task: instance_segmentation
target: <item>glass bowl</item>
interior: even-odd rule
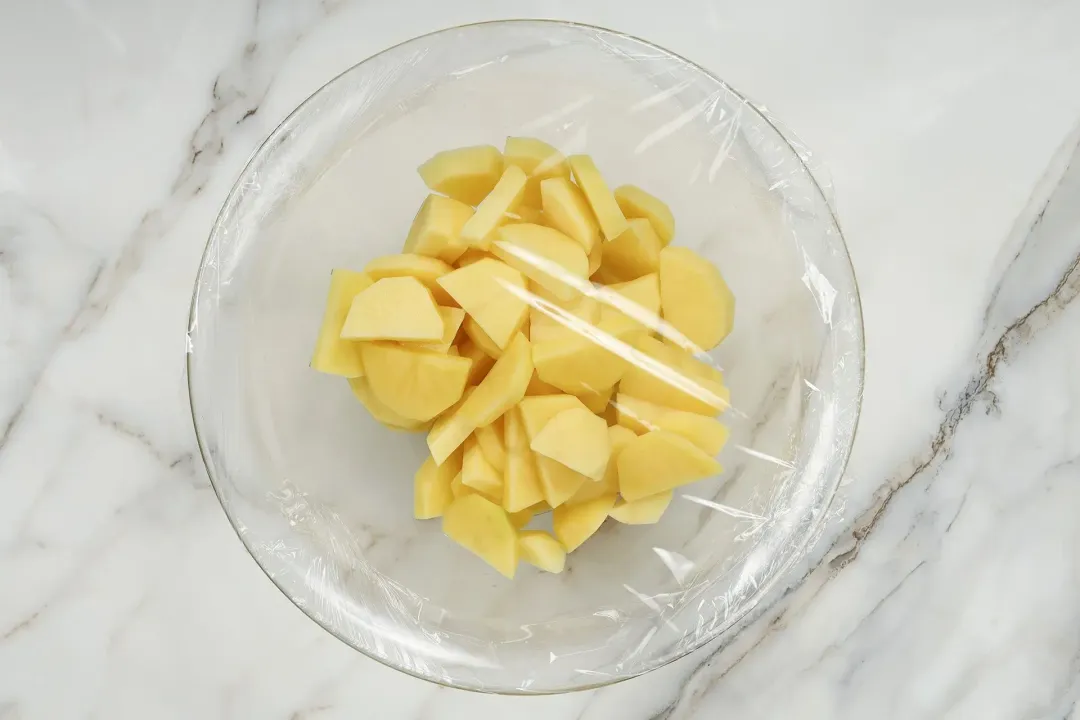
[[[818,184],[784,136],[744,98],[702,68],[644,41],[599,28],[548,21],[507,21],[459,27],[416,38],[367,59],[326,84],[289,116],[258,149],[232,190],[212,230],[194,290],[188,336],[188,373],[192,412],[205,465],[223,507],[247,549],[279,589],[317,623],[358,650],[404,672],[453,687],[494,692],[545,693],[599,686],[649,671],[694,650],[732,627],[801,556],[826,514],[850,451],[861,398],[864,345],[856,284],[839,227]],[[634,183],[668,201],[678,221],[675,243],[691,247],[721,268],[737,299],[736,330],[709,358],[724,369],[734,406],[724,416],[732,437],[721,455],[724,474],[679,489],[664,519],[652,526],[625,526],[609,520],[554,576],[523,566],[511,582],[443,536],[439,522],[412,519],[412,476],[427,454],[423,435],[388,431],[369,416],[341,379],[308,368],[332,267],[362,268],[374,257],[399,252],[413,216],[427,192],[415,169],[438,150],[477,144],[501,145],[507,135],[538,136],[567,152],[589,152],[612,184]]]

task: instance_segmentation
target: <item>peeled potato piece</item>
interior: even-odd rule
[[[574,180],[582,190],[596,218],[605,239],[609,241],[614,240],[628,228],[626,219],[618,205],[612,192],[589,155],[573,155],[568,158]]]
[[[432,194],[425,199],[413,221],[403,248],[405,253],[422,255],[438,259],[451,264],[458,260],[468,247],[460,238],[461,231],[465,224],[474,214],[473,207],[454,199]]]
[[[444,291],[437,281],[453,269],[450,265],[438,259],[417,254],[403,253],[403,254],[383,256],[369,263],[365,268],[365,272],[375,280],[394,277],[414,277],[430,290],[437,303],[444,306],[453,306],[457,304],[451,296]]]
[[[528,307],[524,300],[507,288],[525,289],[525,279],[519,271],[498,260],[485,258],[441,277],[437,281],[455,301],[472,317],[499,348],[505,348],[521,329],[527,318]]]
[[[716,266],[698,255],[688,248],[668,247],[660,255],[660,280],[661,302],[663,317],[698,347],[707,350],[716,346],[732,331],[734,322],[734,296]]]
[[[609,434],[604,420],[586,409],[572,408],[559,413],[549,420],[529,445],[534,452],[554,460],[595,481],[603,478],[610,454]]]
[[[720,464],[684,437],[664,431],[654,431],[632,439],[621,451],[618,458],[620,493],[625,501],[630,502],[666,491],[685,484],[718,474],[722,471]]]
[[[462,480],[463,484],[476,490],[488,497],[501,502],[503,494],[503,475],[492,466],[484,455],[474,435],[466,439],[464,446],[464,453],[462,471]]]
[[[542,501],[544,497],[539,482],[535,462],[518,408],[513,408],[504,415],[506,452],[507,452],[502,504],[507,511],[514,513],[522,512]]]
[[[506,451],[504,439],[504,420],[500,418],[492,423],[478,427],[474,434],[486,460],[500,473],[504,472],[506,464]]]
[[[341,333],[354,298],[373,284],[372,279],[366,274],[343,269],[333,269],[331,276],[330,288],[322,323],[310,366],[317,371],[350,378],[363,376],[363,370],[358,345],[354,342],[341,339]]]
[[[647,219],[650,223],[664,246],[669,245],[674,236],[675,228],[674,216],[668,206],[662,201],[638,187],[631,185],[624,185],[615,189],[614,196],[625,217],[629,219],[640,218]]]
[[[494,365],[495,359],[470,340],[463,341],[457,346],[460,356],[469,358],[472,362],[467,382],[468,386],[476,386],[481,382]]]
[[[541,184],[546,178],[561,177],[570,178],[569,166],[564,155],[551,145],[535,138],[519,137],[507,137],[503,154],[507,164],[519,167],[528,177],[523,200],[526,206],[538,209],[541,205]]]
[[[503,157],[497,148],[487,145],[460,148],[439,152],[418,168],[418,172],[426,185],[432,190],[473,206],[479,204],[495,186],[503,170]]]
[[[529,341],[519,333],[485,378],[457,412],[475,427],[491,424],[522,399],[533,372],[531,348]]]
[[[619,499],[608,515],[622,524],[652,524],[658,522],[672,500],[673,491],[670,490],[653,495],[631,502]]]
[[[571,505],[567,504],[553,509],[552,525],[555,536],[568,552],[575,550],[598,530],[608,516],[616,500],[616,495],[606,495],[582,503]]]
[[[497,232],[497,238],[492,246],[492,252],[500,259],[549,291],[562,300],[569,300],[579,296],[579,291],[574,287],[575,283],[584,283],[587,277],[588,258],[582,247],[557,230],[538,225],[520,223],[501,227]]]
[[[561,543],[549,534],[538,530],[519,532],[520,555],[522,560],[542,570],[552,573],[561,573],[565,566],[566,552]]]
[[[506,511],[498,505],[478,494],[472,494],[456,498],[445,510],[443,516],[443,531],[450,538],[475,554],[508,578],[513,578],[519,559],[519,547],[517,533]]]
[[[501,177],[493,189],[477,207],[475,214],[471,217],[461,230],[461,239],[470,246],[488,249],[491,243],[491,235],[503,220],[506,213],[514,211],[520,203],[525,189],[526,175],[521,169],[515,166],[509,166],[504,171]]]
[[[572,497],[567,500],[565,504],[575,504],[595,499],[602,496],[618,494],[618,479],[617,460],[619,452],[632,439],[636,437],[633,432],[624,427],[615,425],[607,428],[611,450],[609,460],[602,480],[598,482],[588,482],[583,484]]]
[[[619,389],[621,393],[671,408],[715,416],[729,407],[729,394],[720,371],[698,360],[681,349],[644,335],[637,339],[637,350],[645,357],[637,357],[636,362],[631,363],[622,376]]]
[[[591,253],[600,242],[600,230],[593,212],[581,190],[567,178],[557,177],[542,181],[540,188],[545,216],[550,226],[557,229],[580,244],[586,253]]]
[[[619,381],[629,366],[627,357],[634,349],[627,344],[639,333],[639,326],[624,317],[611,316],[602,320],[599,325],[589,330],[582,328],[563,328],[563,339],[550,340],[536,343],[533,350],[533,359],[537,374],[543,381],[573,395],[584,395],[606,391]]]
[[[534,454],[539,484],[546,502],[553,508],[562,505],[580,489],[589,479],[554,460]],[[563,410],[575,408],[585,409],[580,399],[571,395],[550,395],[524,398],[519,405],[523,425],[530,442],[540,433],[545,425],[556,415]]]
[[[462,454],[458,452],[442,465],[437,465],[432,457],[427,458],[414,477],[414,517],[418,519],[429,519],[441,516],[454,497],[451,485],[454,478],[461,472]]]
[[[604,244],[602,266],[615,276],[627,280],[632,280],[658,271],[662,244],[649,222],[644,219],[629,220],[627,229],[615,239]]]
[[[729,436],[729,429],[716,419],[695,413],[673,410],[662,414],[656,422],[656,428],[685,437],[709,456],[717,456],[726,443]]]
[[[430,293],[416,278],[406,277],[382,278],[355,296],[341,331],[341,338],[345,340],[385,340],[421,342],[439,341],[443,336],[444,322]]]
[[[471,365],[469,358],[415,350],[384,343],[365,343],[361,351],[367,378],[376,398],[394,412],[411,419],[423,421],[430,420],[454,404],[462,397]]]
[[[495,342],[483,329],[475,318],[468,314],[463,321],[462,329],[472,344],[493,360],[497,360],[503,353],[503,349],[498,346]]]
[[[349,385],[354,395],[365,407],[372,417],[384,425],[396,430],[411,431],[425,430],[431,423],[407,418],[393,411],[375,397],[366,378],[349,378]]]

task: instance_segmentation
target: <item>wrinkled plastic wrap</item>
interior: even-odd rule
[[[205,462],[219,498],[243,542],[274,583],[308,615],[351,646],[393,667],[441,683],[486,691],[549,692],[600,685],[648,671],[691,651],[735,626],[801,557],[829,509],[853,439],[862,389],[862,326],[855,280],[820,172],[805,149],[763,112],[704,70],[659,48],[613,32],[562,23],[525,21],[468,26],[425,36],[388,50],[333,79],[289,117],[257,152],[233,190],[213,230],[195,288],[188,339],[192,409]],[[412,520],[412,475],[427,454],[423,434],[393,433],[373,420],[340,380],[307,367],[332,267],[362,268],[376,256],[397,253],[426,190],[414,168],[438,151],[463,145],[500,144],[507,135],[539,136],[567,153],[589,152],[612,186],[632,182],[668,202],[677,220],[675,244],[690,247],[719,267],[736,298],[735,332],[701,359],[722,370],[732,403],[721,416],[732,435],[720,457],[724,473],[678,489],[665,517],[655,526],[625,526],[611,521],[571,556],[561,576],[524,569],[510,582],[442,536],[439,522]],[[637,363],[649,362],[632,346],[605,338],[559,307],[528,293],[530,303]],[[580,292],[610,303],[610,292],[569,276]],[[660,318],[644,317],[654,332],[673,335]]]

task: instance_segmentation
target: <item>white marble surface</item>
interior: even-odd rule
[[[0,638],[0,719],[61,718],[582,718],[882,718],[1079,719],[1080,715],[1080,402],[1080,150],[1080,3],[1075,0],[736,2],[705,0],[660,3],[313,0],[43,0],[0,4]],[[713,69],[786,120],[828,162],[861,287],[867,327],[868,376],[863,416],[841,499],[842,514],[792,580],[803,584],[778,598],[730,644],[705,650],[643,678],[594,692],[530,699],[489,697],[438,688],[381,667],[325,634],[272,588],[229,529],[195,452],[183,381],[183,333],[191,284],[211,219],[251,150],[287,112],[329,77],[377,50],[420,33],[461,22],[516,16],[559,17],[610,26],[661,43]]]

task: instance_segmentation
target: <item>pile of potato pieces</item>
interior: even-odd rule
[[[348,378],[353,392],[376,419],[394,430],[426,431],[430,456],[414,476],[414,516],[419,519],[442,517],[444,533],[512,579],[520,559],[548,572],[562,572],[566,558],[610,518],[629,524],[657,523],[671,501],[673,488],[722,472],[716,459],[729,433],[716,417],[729,406],[722,373],[694,356],[721,343],[733,327],[734,298],[717,268],[687,248],[673,246],[675,219],[665,203],[631,184],[611,190],[588,155],[565,156],[542,140],[510,137],[502,152],[492,146],[465,147],[438,153],[418,169],[430,191],[412,222],[402,254],[375,259],[362,272],[334,269],[324,319],[311,365],[314,369]],[[535,513],[551,509],[554,535],[525,528]]]

